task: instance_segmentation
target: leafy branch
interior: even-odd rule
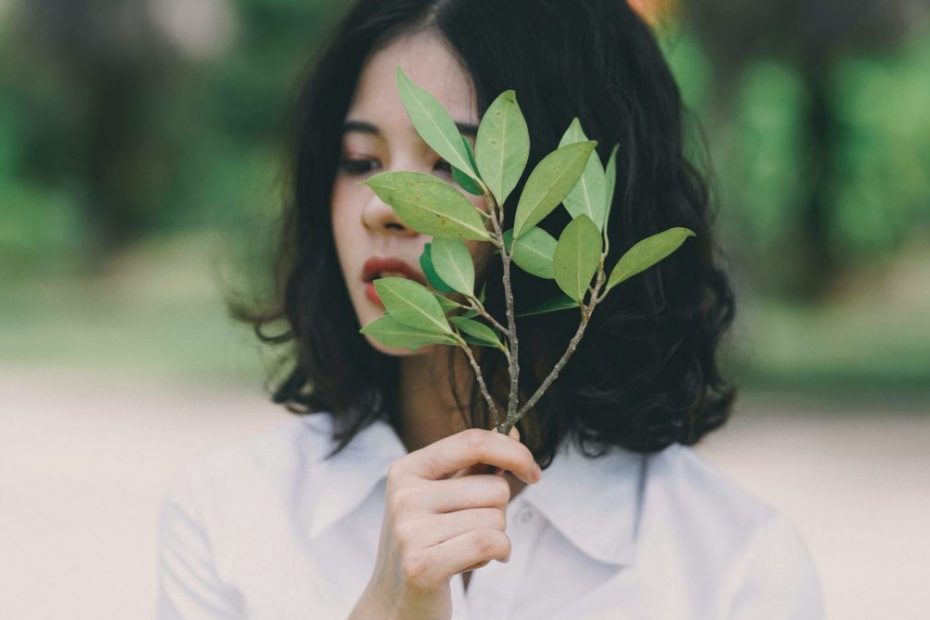
[[[420,264],[433,290],[403,277],[376,278],[374,285],[387,313],[359,330],[387,346],[415,349],[432,343],[460,347],[468,358],[497,429],[505,435],[551,386],[577,347],[595,309],[616,286],[669,256],[694,232],[684,227],[673,227],[639,241],[623,254],[608,275],[604,268],[610,244],[606,229],[615,188],[617,147],[613,148],[605,169],[595,150],[597,142],[587,139],[576,117],[567,128],[557,149],[545,156],[530,172],[516,205],[513,229],[504,230],[504,204],[525,172],[530,152],[529,130],[512,89],[499,94],[480,121],[474,152],[442,105],[428,92],[415,84],[397,67],[397,83],[403,105],[421,138],[452,166],[454,180],[461,190],[482,198],[485,209],[477,208],[459,189],[430,174],[407,172],[382,172],[364,181],[410,228],[433,237],[420,255]],[[517,317],[578,308],[581,320],[565,351],[532,396],[519,405],[519,346]],[[490,243],[500,252],[506,312],[506,325],[492,316],[484,306],[483,295],[475,296],[475,265],[464,240]],[[500,349],[509,364],[510,391],[503,421],[478,365],[471,345]],[[533,276],[554,281],[563,294],[517,315],[512,287],[512,264]],[[563,205],[572,218],[557,239],[537,225],[559,206]],[[465,305],[449,296],[457,294],[464,298]]]

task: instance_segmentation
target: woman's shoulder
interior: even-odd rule
[[[243,595],[241,588],[247,588],[250,596],[266,599],[275,588],[268,575],[286,565],[300,571],[306,563],[293,544],[296,535],[312,520],[313,510],[328,471],[326,458],[332,443],[331,414],[321,413],[287,418],[269,430],[210,450],[187,461],[177,468],[162,497],[158,520],[158,549],[160,580],[159,605],[166,617],[189,617],[182,609],[224,610],[224,617],[239,617],[238,603]]]
[[[196,469],[225,471],[243,468],[260,472],[300,464],[308,458],[318,460],[325,455],[321,453],[330,443],[332,427],[332,414],[325,412],[288,417],[262,432],[215,447],[192,458],[181,466],[180,471]]]
[[[728,476],[690,447],[677,444],[647,456],[642,496],[641,541],[646,548],[644,555],[661,564],[688,567],[689,573],[723,584],[724,594],[735,610],[760,599],[781,600],[786,612],[782,617],[821,618],[819,576],[810,551],[798,529],[784,514]]]
[[[786,535],[796,535],[795,527],[784,515],[766,501],[729,476],[692,448],[679,444],[674,444],[661,451],[647,455],[645,462],[646,476],[643,489],[643,510],[653,522],[673,524],[687,522],[684,530],[692,532],[699,530],[704,536],[712,537],[721,549],[731,546],[736,550],[752,544],[761,532],[774,528]]]
[[[690,515],[702,515],[729,528],[752,528],[775,517],[778,513],[770,504],[734,480],[690,447],[679,444],[674,444],[661,451],[649,454],[646,459],[648,499],[654,502],[672,502],[679,506],[687,506]]]
[[[166,489],[166,501],[211,503],[238,502],[238,498],[291,489],[298,478],[302,484],[311,484],[321,468],[315,464],[323,461],[331,445],[332,417],[327,411],[313,414],[291,417],[258,434],[213,448],[182,463],[175,471]]]

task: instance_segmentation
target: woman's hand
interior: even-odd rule
[[[384,516],[374,574],[349,619],[448,620],[452,614],[450,580],[456,574],[484,566],[494,559],[505,562],[509,560],[511,548],[505,529],[505,516],[511,493],[509,483],[499,474],[469,474],[483,469],[482,464],[510,471],[527,484],[538,482],[541,472],[528,448],[519,442],[519,434],[515,427],[508,437],[492,430],[468,429],[447,437],[392,462],[388,475]]]

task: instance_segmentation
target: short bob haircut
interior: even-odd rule
[[[527,171],[554,148],[575,115],[605,162],[613,145],[619,143],[617,187],[609,223],[610,248],[607,269],[635,242],[673,226],[685,226],[697,233],[668,258],[613,290],[593,314],[584,338],[556,381],[517,427],[542,466],[549,465],[562,439],[570,434],[586,454],[596,458],[611,445],[642,453],[660,450],[674,443],[690,445],[727,421],[737,389],[720,374],[715,354],[734,317],[734,297],[727,275],[716,265],[708,186],[698,169],[686,160],[682,97],[649,26],[621,0],[357,0],[318,51],[296,103],[289,187],[274,267],[276,297],[251,308],[231,302],[232,315],[251,324],[263,343],[291,345],[282,359],[283,372],[274,380],[272,400],[301,415],[330,410],[337,421],[335,454],[376,417],[397,420],[398,358],[377,352],[363,337],[337,260],[330,220],[331,187],[341,158],[341,127],[366,58],[398,37],[426,31],[440,34],[473,80],[480,116],[500,92],[514,88],[529,126],[532,145]],[[520,318],[520,398],[523,403],[536,389],[563,352],[580,319],[577,312],[568,310]],[[513,268],[512,279],[518,310],[559,294],[555,285]],[[499,320],[505,316],[501,261],[493,259],[478,277],[478,290],[487,281],[485,306]],[[506,403],[509,387],[503,355],[480,356],[480,364],[496,402]],[[453,392],[469,427],[492,428],[489,413],[472,375],[468,402]],[[540,225],[555,235],[569,222],[567,214],[559,208]],[[506,228],[513,227],[514,198],[505,204]],[[449,346],[449,369],[459,351]],[[267,333],[274,323],[286,326],[278,333]],[[518,198],[528,171],[512,195]]]

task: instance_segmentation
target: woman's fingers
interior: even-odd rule
[[[506,510],[511,494],[510,487],[506,479],[500,476],[488,474],[477,474],[462,477],[436,481],[430,480],[422,480],[397,490],[392,496],[394,512],[406,514],[424,514],[443,513],[470,508],[488,507]]]
[[[490,560],[487,560],[480,562],[466,568],[464,572],[469,572],[485,566],[490,563]]]
[[[506,519],[504,511],[496,508],[475,508],[448,513],[428,516],[418,519],[411,519],[405,522],[399,536],[411,548],[425,548],[430,547],[475,529],[495,529],[502,532],[506,531]]]
[[[529,449],[514,439],[512,434],[506,437],[496,431],[481,429],[467,429],[438,441],[409,455],[405,460],[406,472],[418,477],[433,480],[440,480],[450,477],[458,471],[479,464],[486,464],[513,472],[515,476],[529,485],[537,481],[539,469]]]
[[[494,475],[503,476],[506,470],[499,467],[488,465],[487,468],[487,472]],[[516,441],[519,442],[520,438],[520,433],[516,426],[515,426],[510,429],[509,436]]]
[[[472,508],[486,507],[506,510],[511,496],[511,488],[505,477],[489,474],[478,474],[461,478],[439,481],[425,481],[421,483],[428,485],[429,511],[436,513],[441,513]]]
[[[511,548],[506,532],[506,510],[511,497],[510,483],[502,476],[482,472],[491,466],[498,473],[509,470],[528,484],[538,482],[541,473],[530,452],[519,440],[519,432],[514,428],[507,437],[495,431],[470,429],[445,438],[409,454],[391,464],[386,487],[385,510],[376,564],[369,588],[381,606],[404,610],[445,609],[449,608],[449,581],[453,575],[484,566],[494,559],[504,562],[509,560]]]
[[[499,530],[490,528],[474,529],[429,547],[423,549],[418,553],[409,557],[405,572],[411,581],[428,584],[447,579],[452,575],[465,571],[477,564],[486,563],[493,559],[503,562],[509,561],[511,550],[511,544],[507,535]]]

